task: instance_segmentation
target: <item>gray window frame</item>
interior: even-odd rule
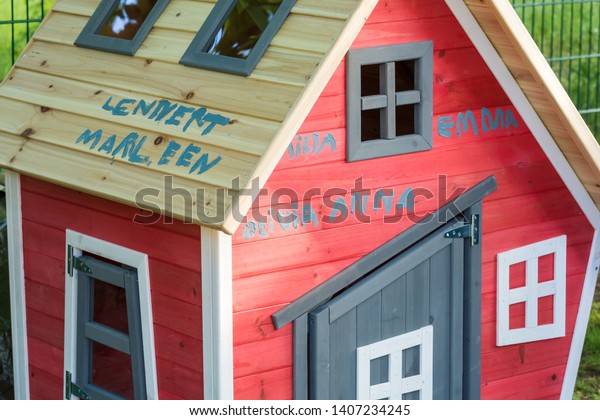
[[[99,5],[90,18],[75,42],[76,46],[131,56],[133,56],[139,48],[168,4],[170,0],[158,0],[132,40],[119,39],[97,34],[98,31],[103,27],[119,0],[102,0]]]
[[[243,59],[217,55],[205,52],[217,32],[232,11],[238,0],[219,0],[200,29],[181,59],[179,64],[189,66],[246,76],[250,75],[266,51],[273,39],[284,23],[295,4],[297,0],[283,0],[282,4],[260,37],[249,56]]]
[[[433,92],[433,41],[423,41],[409,44],[398,44],[369,48],[350,50],[347,57],[347,162],[351,162],[428,150],[432,150]],[[390,134],[388,138],[363,141],[361,132],[362,110],[381,109],[380,116],[381,131]],[[415,89],[408,91],[395,91],[394,64],[401,61],[415,61]],[[368,65],[380,65],[380,85],[385,94],[361,97],[361,68]],[[415,133],[396,137],[395,131],[396,123],[395,117],[396,106],[415,105]]]
[[[123,397],[91,383],[90,373],[92,368],[92,340],[131,356],[134,398],[142,400],[147,399],[141,320],[138,279],[137,270],[130,267],[119,267],[90,256],[83,256],[78,259],[91,268],[92,274],[87,274],[82,271],[78,271],[77,310],[77,384],[93,399],[123,399]],[[128,321],[129,335],[97,322],[93,321],[93,281],[102,281],[117,287],[125,289]]]

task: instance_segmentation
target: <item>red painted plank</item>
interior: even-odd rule
[[[238,346],[234,346],[234,377],[238,378],[255,374],[288,367],[292,365],[292,336],[285,336],[269,340],[246,344]]]
[[[202,345],[202,341],[156,324],[154,324],[154,330],[156,357],[173,362],[186,367],[196,372],[203,373]]]
[[[21,176],[21,183],[23,192],[30,192],[50,198],[56,198],[69,203],[91,210],[98,210],[114,216],[120,218],[132,221],[135,215],[140,213],[139,209],[131,207],[88,194],[69,189],[50,183],[26,176]],[[154,225],[154,227],[176,232],[180,234],[194,238],[200,238],[199,226],[187,224],[177,220],[171,220],[167,221],[164,217]]]
[[[64,305],[65,297],[63,291],[56,289],[26,278],[25,281],[26,303],[27,307],[61,320],[64,320]]]
[[[486,383],[482,383],[481,395],[483,399],[539,399],[551,397],[559,398],[560,394],[566,365],[560,365],[527,374],[511,377],[503,380]]]
[[[45,370],[52,375],[63,378],[64,373],[64,355],[63,350],[52,346],[45,342],[39,340],[30,336],[28,339],[28,350],[29,364]]]
[[[368,19],[368,23],[381,22],[403,22],[413,20],[420,20],[452,15],[451,11],[444,2],[428,0],[406,1],[402,3],[402,7],[398,7],[398,2],[391,0],[381,0],[377,5]]]
[[[481,377],[482,383],[488,383],[512,377],[537,371],[555,366],[558,364],[565,364],[568,358],[571,340],[571,336],[563,338],[551,340],[547,340],[530,343],[501,347],[492,352],[483,353],[481,361],[482,367]]]
[[[57,260],[65,259],[66,245],[66,239],[64,230],[49,227],[27,220],[25,217],[27,210],[23,210],[23,243],[24,249],[33,251],[39,254],[48,256]],[[30,261],[25,260],[25,268],[26,272]]]
[[[234,340],[234,346],[265,340],[270,340],[279,337],[287,336],[292,334],[292,327],[289,325],[279,330],[275,330],[274,326],[271,319],[271,315],[286,305],[277,306],[238,313],[233,315]]]
[[[151,275],[151,288],[153,293],[159,293],[197,306],[201,306],[201,272],[189,270],[166,263],[162,261],[150,258],[149,263]]]
[[[236,400],[288,400],[293,398],[292,379],[292,367],[285,368],[235,379],[234,384],[234,395]]]
[[[26,312],[27,324],[27,332],[28,336],[47,343],[52,346],[58,349],[63,349],[64,345],[64,323],[63,319],[53,317],[28,307]]]
[[[43,369],[30,364],[29,369],[30,399],[35,400],[63,400],[63,375],[57,376],[50,373]]]
[[[291,302],[333,276],[352,263],[354,259],[322,263],[315,262],[315,265],[290,269],[282,272],[266,273],[244,278],[238,278],[234,272],[233,293],[233,304],[234,312],[241,312],[256,308],[269,307]]]
[[[193,270],[200,271],[200,239],[184,236],[148,225],[136,224],[130,221],[118,218],[102,212],[88,209],[82,209],[80,206],[31,193],[24,193],[22,198],[24,211],[24,219],[62,230],[67,228],[150,255],[157,259]],[[51,218],[46,216],[52,214]]]
[[[152,299],[153,315],[154,323],[192,337],[198,340],[202,340],[202,310],[200,306],[196,306],[158,293],[152,293]]]
[[[361,48],[385,45],[398,44],[429,40],[433,40],[437,49],[444,49],[466,47],[472,46],[471,41],[453,16],[447,16],[429,19],[406,21],[401,24],[394,22],[367,22],[353,44],[352,48]]]
[[[161,358],[157,358],[157,368],[159,395],[169,395],[183,399],[196,400],[203,399],[203,379],[202,374],[194,371],[186,367]]]
[[[25,248],[24,251],[24,258],[25,276],[33,280],[47,285],[60,290],[64,290],[65,284],[65,255],[60,260]]]

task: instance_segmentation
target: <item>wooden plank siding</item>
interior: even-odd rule
[[[374,209],[374,193],[383,187],[397,192],[393,204],[397,203],[398,195],[410,187],[423,193],[415,198],[415,213],[423,215],[440,207],[455,193],[472,186],[492,174],[498,179],[498,190],[485,200],[483,208],[483,277],[482,398],[559,398],[560,391],[592,239],[593,229],[547,158],[458,23],[442,0],[415,1],[390,0],[379,2],[352,47],[356,48],[426,40],[434,41],[434,70],[433,151],[351,163],[345,163],[346,90],[345,62],[341,63],[268,181],[261,195],[233,237],[235,398],[292,398],[292,331],[290,326],[275,332],[269,316],[414,224],[406,215],[386,220],[384,208]],[[533,343],[496,348],[496,254],[504,251],[562,234],[567,234],[567,337]],[[455,121],[470,110],[480,125],[482,109],[513,114],[517,123],[510,128],[484,131],[479,125],[477,135],[473,128],[458,135]],[[365,201],[370,223],[363,223],[352,212],[352,192],[357,178],[362,178],[362,190],[370,193]],[[280,208],[282,215],[293,214],[293,203],[301,219],[304,206],[312,208],[318,219],[285,224],[276,220],[274,202],[288,204]],[[339,223],[328,223],[332,205],[323,204],[325,199],[344,201],[348,211],[347,219]],[[442,136],[438,125],[449,121],[455,124],[449,137]],[[328,134],[335,139],[335,147],[322,142]],[[320,189],[308,198],[304,194],[312,188]]]
[[[200,234],[198,226],[163,219],[152,225],[135,224],[132,220],[137,210],[128,207],[23,176],[22,180],[23,228],[31,395],[35,399],[59,399],[63,397],[64,296],[65,256],[65,230],[69,229],[148,254],[149,258],[159,398],[203,399]]]
[[[169,210],[159,199],[152,202],[162,212],[186,220],[191,217],[196,223],[231,231],[237,222],[229,221],[229,228],[223,225],[239,192],[265,165],[265,157],[272,143],[279,143],[293,133],[324,84],[334,56],[344,54],[337,42],[348,38],[348,24],[358,8],[373,4],[375,0],[299,0],[270,44],[265,54],[249,77],[180,65],[180,60],[215,5],[216,0],[171,0],[133,57],[76,47],[74,43],[101,0],[58,0],[0,88],[0,113],[5,116],[0,127],[0,139],[7,147],[0,148],[0,165],[31,176],[52,180],[57,184],[134,206],[139,188],[148,187],[167,193],[163,178],[171,175],[174,186],[191,192],[204,191],[203,210],[189,213],[189,208],[178,202]],[[182,130],[183,124],[127,112],[127,116],[110,112],[110,104],[114,106],[123,100],[129,105],[142,99],[146,104],[167,101],[177,109],[204,110],[209,115],[221,117],[222,124],[202,123]],[[105,135],[104,140],[114,134],[119,142],[132,132],[148,140],[140,146],[140,155],[147,158],[147,165],[134,160],[126,152],[115,157],[75,140],[88,129],[94,132],[100,128]],[[190,159],[177,160],[188,147],[193,151],[191,159],[203,158],[216,163],[204,171],[193,171]],[[177,156],[162,160],[172,141],[181,146]],[[77,166],[85,161],[85,178],[64,169]],[[37,164],[39,155],[51,156],[43,166]],[[301,118],[289,117],[300,112]],[[341,51],[330,55],[334,48]]]

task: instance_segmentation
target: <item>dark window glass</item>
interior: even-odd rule
[[[218,30],[214,38],[206,51],[212,54],[244,59],[248,57],[266,28],[281,5],[284,0],[238,0],[232,11],[223,24]]]
[[[124,288],[114,286],[108,283],[101,281],[93,281],[94,286],[93,319],[94,321],[127,334],[129,333],[127,312],[126,293]]]
[[[395,84],[396,82],[395,91],[400,92],[410,90],[415,90],[415,63],[414,59],[409,61],[400,61],[395,63]]]
[[[380,118],[381,110],[379,109],[374,109],[370,110],[362,111],[361,130],[361,140],[364,141],[376,140],[381,138],[381,131],[380,127],[381,121],[381,116]]]
[[[93,342],[91,371],[91,383],[113,393],[128,399],[134,399],[133,379],[131,357],[126,354],[94,341]]]
[[[119,0],[110,14],[106,22],[97,32],[100,35],[128,40],[132,40],[135,36],[157,2],[157,0]]]
[[[367,96],[378,95],[381,93],[380,84],[380,64],[375,64],[373,65],[368,65],[362,66],[361,71],[361,96]]]
[[[395,108],[396,116],[396,136],[408,135],[416,132],[415,121],[415,107],[419,105],[410,104],[412,105],[399,106]]]

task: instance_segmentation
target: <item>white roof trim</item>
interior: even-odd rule
[[[447,4],[469,37],[521,116],[582,210],[595,230],[600,227],[600,212],[575,173],[573,169],[560,150],[551,135],[492,44],[466,5],[463,0],[445,0]]]

